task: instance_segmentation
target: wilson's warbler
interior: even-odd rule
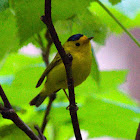
[[[90,40],[94,37],[87,38],[85,35],[80,34],[76,34],[72,36],[64,43],[63,47],[66,52],[71,54],[73,58],[72,65],[72,73],[74,82],[74,86],[76,86],[82,83],[88,76],[90,72],[92,63],[92,56]],[[46,76],[47,76],[47,79],[44,85],[44,87],[41,91],[30,103],[30,105],[40,106],[43,101],[44,101],[46,97],[60,90],[61,89],[66,89],[67,87],[67,82],[65,68],[61,58],[59,54],[57,53],[55,57],[51,63],[48,66],[42,75],[38,82],[36,87],[39,87],[43,81]]]

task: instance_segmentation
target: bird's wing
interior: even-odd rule
[[[57,53],[54,59],[53,60],[47,67],[40,78],[36,86],[36,88],[40,86],[44,80],[45,76],[47,76],[50,71],[57,65],[63,62],[62,61],[62,60],[59,54]]]

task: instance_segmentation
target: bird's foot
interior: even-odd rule
[[[66,110],[71,110],[69,111],[75,112],[79,109],[77,105],[68,105],[66,108]]]

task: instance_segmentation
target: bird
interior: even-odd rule
[[[94,38],[92,37],[88,37],[82,34],[75,34],[68,38],[68,39],[64,44],[62,47],[63,47],[66,53],[67,54],[71,54],[72,58],[73,58],[72,63],[72,74],[74,83],[74,87],[78,86],[79,85],[84,81],[85,81],[89,74],[90,74],[92,62],[92,56],[91,45],[90,40]],[[58,52],[52,61],[47,67],[41,76],[36,86],[37,87],[39,87],[41,85],[45,78],[46,76],[46,80],[43,88],[39,94],[34,98],[30,101],[30,105],[34,105],[37,107],[39,107],[47,97],[48,97],[62,89],[67,89],[67,79],[66,74],[65,67],[59,54]]]

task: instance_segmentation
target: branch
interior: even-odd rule
[[[40,139],[42,140],[46,140],[45,136],[43,136],[43,134],[39,128],[38,125],[35,125],[34,128],[38,131]]]
[[[41,34],[37,34],[37,38],[35,37],[34,36],[35,41],[39,44],[42,52],[42,57],[46,65],[46,67],[49,63],[49,56],[50,50],[52,43],[53,43],[51,38],[49,34],[49,32],[47,29],[45,36],[48,42],[47,47],[44,46],[42,39],[40,35]]]
[[[136,41],[136,38],[128,31],[116,17],[111,13],[103,3],[98,0],[96,0],[101,7],[112,17],[115,21],[126,33],[135,43],[135,45],[136,43],[138,47],[140,47],[140,43],[139,43],[137,39]]]
[[[44,51],[42,49],[42,56],[44,61],[47,67],[49,63],[49,56],[50,50],[52,43],[53,43],[48,30],[47,30],[45,35],[46,39],[48,42],[48,43]]]
[[[79,125],[77,114],[76,104],[75,99],[74,88],[74,84],[72,76],[72,71],[71,67],[72,63],[72,56],[70,54],[66,54],[66,53],[60,42],[55,29],[52,22],[51,13],[51,0],[45,0],[45,16],[42,16],[41,20],[45,23],[50,33],[52,40],[54,43],[61,57],[65,67],[67,76],[67,80],[69,93],[70,105],[69,109],[71,117],[72,122],[75,135],[76,139],[78,140],[82,140],[81,134],[80,130]]]
[[[135,140],[140,140],[140,122],[137,130],[137,132]]]
[[[28,135],[28,137],[29,137],[33,140],[40,140],[38,136],[36,136],[32,130],[21,120],[12,107],[3,90],[0,84],[0,95],[3,101],[4,105],[4,108],[1,104],[0,107],[0,113],[1,113],[3,118],[9,119],[15,123],[17,127],[18,127]]]
[[[41,127],[41,132],[43,133],[47,124],[48,120],[48,116],[53,102],[56,97],[56,93],[54,94],[53,94],[50,96],[48,105],[46,109],[43,121]]]
[[[41,46],[42,52],[42,57],[47,67],[49,63],[49,56],[50,50],[52,43],[53,43],[48,30],[47,29],[45,36],[46,39],[48,43],[45,49],[45,47],[42,48]],[[52,104],[54,100],[56,97],[56,93],[54,94],[51,96],[50,96],[48,105],[47,105],[45,113],[41,127],[41,132],[43,133],[47,124],[48,120],[48,116],[51,109]],[[40,36],[40,40],[41,44],[39,45],[43,44],[43,42]]]

